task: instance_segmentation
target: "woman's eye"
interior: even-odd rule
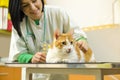
[[[23,5],[22,7],[25,8],[23,7],[27,7],[27,5]]]
[[[38,0],[32,0],[33,4],[34,3]]]
[[[30,5],[26,4],[21,6],[22,9],[28,7]]]

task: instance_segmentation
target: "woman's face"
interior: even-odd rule
[[[43,8],[41,0],[21,0],[21,8],[25,15],[26,15],[31,18],[31,19],[36,20],[40,19],[42,14],[42,6]]]

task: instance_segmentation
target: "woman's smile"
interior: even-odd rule
[[[35,11],[31,11],[30,14],[36,15],[40,14],[40,10],[33,10]]]

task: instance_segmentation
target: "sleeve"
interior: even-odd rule
[[[32,58],[32,54],[29,54],[27,47],[24,40],[18,36],[18,35],[15,29],[13,27],[11,37],[10,49],[9,54],[9,61],[17,61],[21,63],[28,63],[31,58]]]
[[[85,39],[87,39],[87,35],[86,34],[77,23],[75,23],[70,15],[64,10],[62,10],[63,16],[63,20],[64,24],[63,22],[64,28],[64,32],[67,32],[73,29],[73,36],[75,39],[77,41],[84,38]]]

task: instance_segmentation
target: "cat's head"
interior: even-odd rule
[[[75,42],[73,38],[73,32],[71,31],[67,33],[62,33],[62,34],[57,30],[56,32],[55,30],[54,37],[54,46],[58,49],[62,51],[64,53],[69,53],[67,54],[71,53],[74,47],[74,42]]]

